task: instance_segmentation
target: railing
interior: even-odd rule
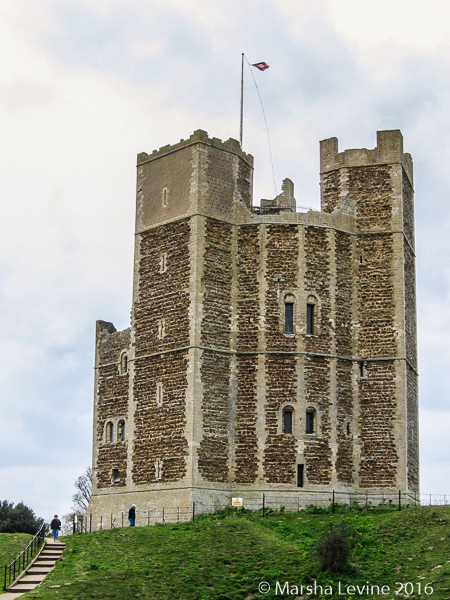
[[[16,579],[28,566],[34,555],[42,544],[44,540],[47,527],[47,525],[44,521],[38,531],[27,545],[22,551],[9,565],[5,565],[4,580],[4,590],[6,591]]]
[[[450,505],[450,495],[434,494],[420,494],[420,503],[422,506],[441,505]]]
[[[272,492],[264,493],[234,494],[242,498],[243,508],[253,511],[260,511],[261,516],[265,516],[276,510],[284,510],[288,512],[296,512],[311,507],[324,510],[338,511],[345,510],[399,510],[407,506],[417,506],[421,504],[419,495],[415,495],[400,491],[394,492],[341,492],[331,490],[313,492],[309,491],[280,493]],[[223,503],[210,504],[199,502],[194,502],[189,506],[179,507],[175,506],[136,510],[135,526],[145,526],[170,523],[179,523],[191,521],[204,514],[211,514],[226,507]],[[88,532],[128,526],[128,510],[100,515],[86,514],[80,528],[79,524],[76,532]],[[226,506],[231,506],[231,494],[229,502]],[[450,496],[446,497],[450,504]]]

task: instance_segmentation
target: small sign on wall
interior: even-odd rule
[[[232,506],[235,507],[243,507],[243,499],[241,498],[232,498]]]

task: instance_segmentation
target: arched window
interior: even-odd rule
[[[112,472],[112,482],[114,485],[118,485],[120,482],[120,477],[119,470],[117,469],[113,469]]]
[[[288,406],[283,409],[283,433],[286,434],[292,434],[293,432],[293,411],[292,407]]]
[[[314,408],[308,408],[306,412],[306,432],[307,434],[311,434],[315,433],[316,423],[316,412]]]
[[[125,375],[128,371],[128,357],[127,352],[122,352],[121,356],[120,357],[120,374]]]
[[[125,422],[124,420],[120,420],[118,424],[118,441],[125,441]]]
[[[317,311],[317,300],[314,296],[310,295],[307,299],[306,330],[307,335],[317,335],[318,331],[317,322],[318,318]]]
[[[284,300],[284,321],[285,325],[284,328],[284,332],[288,334],[294,334],[294,301],[295,299],[293,295],[287,294]]]
[[[114,426],[112,422],[108,422],[106,428],[106,441],[109,442],[113,442],[114,440]]]

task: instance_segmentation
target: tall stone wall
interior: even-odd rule
[[[96,339],[96,398],[94,432],[94,458],[93,462],[95,475],[94,484],[98,489],[113,487],[112,476],[113,469],[118,469],[120,478],[118,486],[125,486],[127,471],[127,444],[131,436],[127,429],[129,399],[128,395],[129,377],[129,372],[122,374],[120,370],[120,358],[123,351],[128,351],[130,344],[130,329],[118,333],[111,323],[98,321]],[[120,440],[118,434],[118,425],[120,420],[125,422],[126,441]],[[113,424],[113,441],[107,438],[107,423]]]

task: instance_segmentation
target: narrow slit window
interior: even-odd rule
[[[365,376],[365,366],[363,361],[359,361],[359,372],[360,378],[364,378]]]
[[[163,207],[165,207],[167,206],[168,192],[167,188],[164,188],[162,194],[162,203]]]
[[[112,472],[112,482],[114,485],[118,485],[120,482],[120,474],[118,469],[113,469]]]
[[[347,436],[350,436],[350,424],[348,421],[346,427],[347,432]]]
[[[283,433],[286,434],[292,434],[293,418],[293,411],[289,409],[287,409],[283,411]]]
[[[304,485],[304,465],[302,464],[298,464],[297,467],[297,487],[303,487]]]
[[[160,273],[165,273],[167,269],[167,253],[162,253],[160,257]]]
[[[315,411],[313,410],[308,410],[306,413],[306,434],[310,434],[314,433],[315,429]]]
[[[114,426],[112,422],[108,422],[106,430],[106,438],[107,442],[113,442],[114,440]]]
[[[121,441],[125,441],[125,422],[124,420],[120,420],[118,426],[118,440]]]
[[[162,477],[162,460],[160,459],[156,459],[155,464],[155,478],[156,480],[160,480]]]
[[[156,398],[157,406],[160,407],[162,406],[163,402],[163,387],[162,383],[158,383],[157,385],[156,394]]]
[[[160,320],[158,323],[158,339],[163,339],[165,336],[165,322],[164,320]]]
[[[122,374],[126,374],[128,371],[128,357],[126,352],[125,352],[121,355],[120,364],[120,373]]]
[[[293,317],[293,306],[294,306],[292,302],[285,302],[285,333],[291,334],[294,332]]]
[[[314,334],[315,322],[315,305],[313,304],[308,303],[307,306],[307,333],[308,335],[312,335]]]

